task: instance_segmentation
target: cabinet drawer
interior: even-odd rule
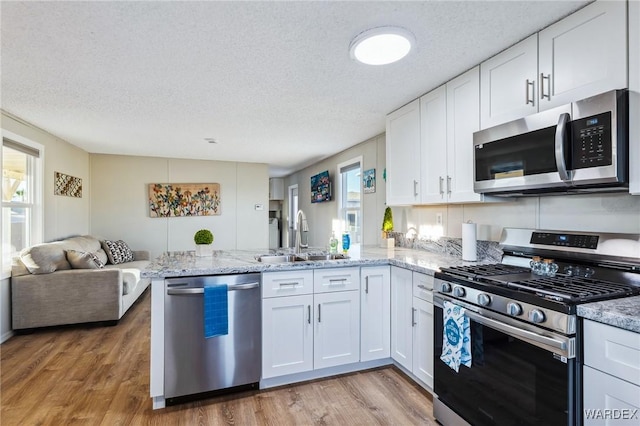
[[[636,385],[640,386],[640,334],[584,319],[584,363],[594,368],[607,373]]]
[[[349,268],[341,268],[319,269],[314,270],[314,293],[320,293],[350,290],[359,290],[360,272],[360,267],[351,267]]]
[[[636,386],[627,382],[586,366],[583,367],[583,425],[588,426],[614,425],[618,426],[637,425],[640,411],[640,386]]]
[[[434,278],[433,276],[421,273],[413,272],[413,296],[429,302],[433,302],[433,294]]]
[[[267,272],[262,274],[262,294],[263,298],[286,296],[308,294],[313,294],[313,270],[301,270],[299,271]]]

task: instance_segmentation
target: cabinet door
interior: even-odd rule
[[[313,370],[313,330],[312,326],[313,316],[313,295],[302,295],[294,296],[263,299],[262,309],[262,378],[269,378],[289,374]]]
[[[637,426],[640,415],[640,387],[609,375],[585,365],[583,369],[583,409],[584,415],[583,422],[584,426],[593,426],[607,424],[623,426],[630,425]]]
[[[614,89],[627,88],[627,21],[626,17],[627,1],[597,1],[543,30],[539,34],[539,64],[540,82],[539,97],[540,101],[539,110],[548,109]]]
[[[359,350],[360,346],[360,300],[358,291],[339,292],[316,294],[314,298],[314,321],[315,325],[314,334],[314,369],[317,369],[358,362],[360,358]]]
[[[640,334],[593,321],[584,320],[584,363],[597,369],[623,379],[640,387]]]
[[[413,325],[414,319],[412,301],[412,272],[403,268],[393,267],[391,269],[391,355],[393,359],[408,370],[411,371],[413,366]]]
[[[434,319],[434,311],[433,304],[414,296],[413,301],[415,324],[413,328],[413,366],[412,370],[414,375],[428,386],[433,387],[434,351],[434,337],[433,333]]]
[[[475,67],[446,84],[447,96],[447,173],[445,181],[445,186],[449,202],[466,202],[481,201],[481,195],[474,193],[473,188],[474,177],[473,172],[474,168],[473,159],[473,133],[479,130],[479,67]]]
[[[538,58],[538,35],[534,34],[521,42],[491,58],[480,65],[481,121],[481,128],[483,129],[523,117],[533,113],[537,112],[538,102],[537,92],[538,86],[537,80]]]
[[[361,287],[360,291],[361,303],[361,323],[360,358],[361,362],[390,357],[390,267],[384,266],[382,267],[362,267],[361,272]]]
[[[420,98],[421,130],[421,175],[420,194],[422,203],[442,203],[447,201],[445,189],[447,172],[446,105],[446,86],[444,85]]]
[[[420,167],[420,123],[419,100],[416,100],[388,115],[386,122],[386,177],[387,205],[400,205],[415,204],[419,199],[418,191]]]

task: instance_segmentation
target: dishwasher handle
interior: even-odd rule
[[[204,294],[204,290],[203,286],[198,288],[186,288],[178,289],[174,288],[170,289],[167,289],[167,295],[179,295],[200,294]],[[254,282],[250,283],[240,284],[228,286],[228,291],[245,290],[253,289],[259,287],[260,283],[258,282]]]

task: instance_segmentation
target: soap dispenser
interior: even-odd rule
[[[332,254],[336,254],[338,251],[338,240],[335,235],[335,233],[333,230],[332,232],[329,243],[329,252]]]

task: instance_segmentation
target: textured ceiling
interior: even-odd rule
[[[1,2],[1,108],[91,153],[102,153],[269,163],[271,176],[283,176],[383,132],[386,114],[538,30],[585,5],[589,1],[343,2]],[[358,64],[349,58],[348,43],[363,30],[381,25],[399,25],[414,33],[418,47],[401,63],[375,67]],[[216,138],[217,144],[206,143],[204,138]]]

